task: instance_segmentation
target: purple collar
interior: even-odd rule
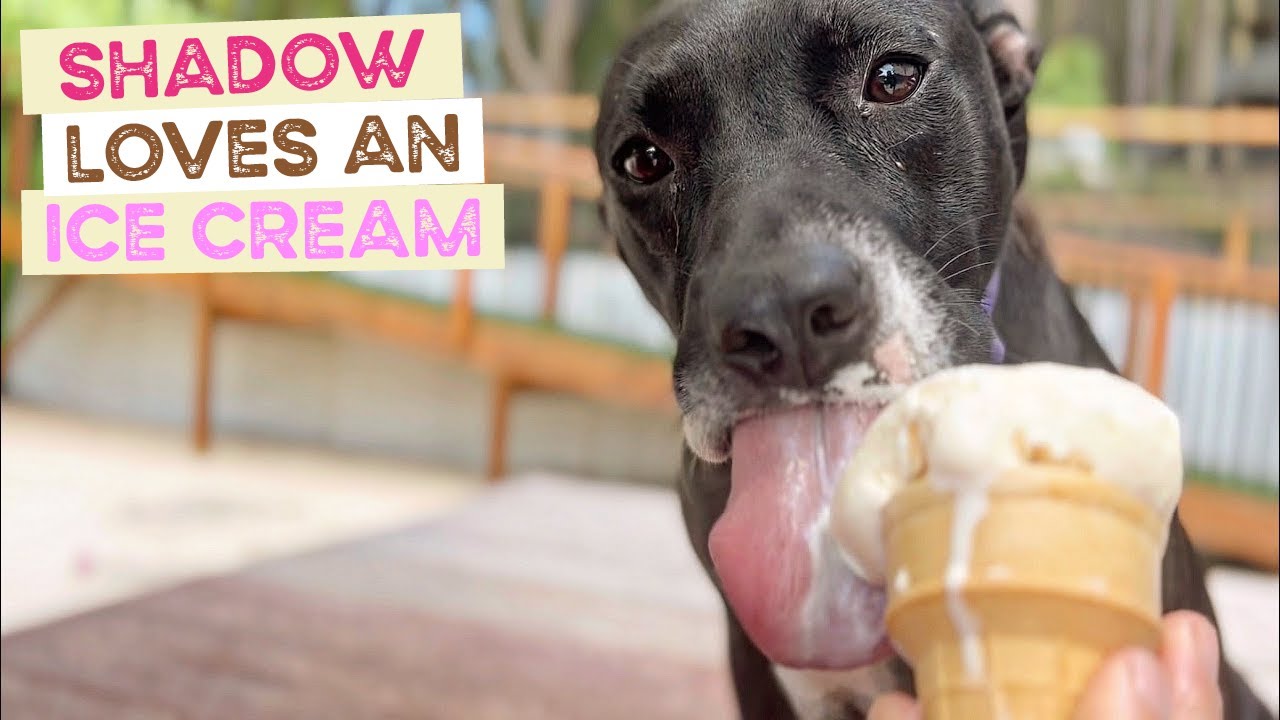
[[[992,319],[994,327],[994,310],[1000,287],[1000,280],[1001,276],[999,265],[997,265],[985,289],[981,302],[981,306],[988,317]],[[1004,342],[997,333],[993,335],[991,354],[992,363],[1003,364],[1006,350]]]

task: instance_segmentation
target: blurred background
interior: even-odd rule
[[[680,439],[670,386],[671,337],[616,258],[594,211],[599,184],[589,144],[597,93],[612,56],[659,0],[7,0],[2,11],[3,458],[3,711],[19,717],[191,717],[195,707],[236,708],[242,717],[511,717],[614,717],[620,701],[644,717],[727,717],[729,705],[717,602],[688,551],[670,486],[678,467]],[[469,96],[485,97],[487,181],[507,184],[507,269],[472,273],[323,273],[290,275],[23,277],[20,266],[19,192],[41,186],[39,118],[21,115],[18,33],[21,29],[460,11]],[[1276,639],[1280,422],[1277,123],[1280,10],[1266,0],[1011,0],[1007,3],[1046,45],[1031,108],[1032,150],[1025,195],[1046,228],[1052,253],[1109,353],[1127,375],[1165,399],[1182,418],[1188,481],[1182,516],[1207,559],[1230,655],[1274,708],[1280,689]]]

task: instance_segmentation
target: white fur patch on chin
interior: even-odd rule
[[[788,696],[799,720],[839,720],[843,711],[851,704],[865,715],[877,696],[896,690],[894,678],[888,667],[888,660],[876,664],[848,671],[825,671],[799,670],[776,665],[772,665],[774,673]]]
[[[876,369],[866,362],[858,362],[846,366],[837,371],[823,390],[825,397],[855,404],[878,405],[887,404],[903,392],[905,386],[877,382],[878,374]]]
[[[689,448],[701,459],[711,464],[720,464],[728,461],[730,453],[729,439],[724,432],[717,430],[718,424],[707,416],[711,413],[696,409],[685,414],[682,419],[682,430]]]

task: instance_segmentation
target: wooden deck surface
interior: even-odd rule
[[[720,605],[685,540],[675,494],[669,490],[535,476],[508,481],[439,519],[179,586],[0,639],[0,712],[6,720],[497,720],[722,719],[732,717]],[[1275,576],[1219,569],[1209,575],[1228,655],[1274,707],[1277,701]]]
[[[0,710],[6,720],[297,719],[313,720],[418,719],[729,718],[730,698],[723,665],[721,620],[714,596],[685,543],[672,493],[535,478],[503,486],[447,518],[360,541],[185,585],[3,638],[0,671]]]

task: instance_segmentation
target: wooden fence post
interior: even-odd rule
[[[549,181],[541,188],[537,242],[544,255],[544,291],[541,318],[545,321],[551,321],[555,318],[561,264],[568,245],[571,216],[572,198],[568,184],[562,181]]]
[[[196,316],[194,346],[194,383],[192,433],[193,447],[200,452],[206,451],[210,447],[211,427],[212,354],[216,320],[216,314],[212,297],[211,278],[206,274],[200,278],[200,284],[196,294]]]
[[[1128,322],[1124,366],[1122,370],[1123,376],[1130,380],[1135,380],[1141,361],[1140,355],[1143,351],[1140,341],[1144,333],[1144,323],[1147,308],[1146,295],[1137,283],[1129,282],[1125,290],[1128,306]]]
[[[1168,348],[1169,328],[1173,305],[1177,298],[1178,286],[1176,274],[1170,268],[1162,268],[1153,278],[1151,297],[1150,331],[1148,335],[1147,351],[1145,359],[1146,368],[1143,374],[1143,386],[1156,397],[1163,397],[1164,381]]]
[[[9,146],[10,156],[7,160],[8,188],[10,197],[5,200],[20,200],[21,190],[29,188],[31,178],[31,161],[35,143],[34,136],[35,116],[23,114],[21,102],[17,102],[12,106],[11,115],[8,122]]]
[[[459,270],[454,273],[455,284],[452,304],[450,310],[450,330],[452,343],[458,352],[465,352],[470,341],[474,326],[473,283],[473,272],[469,270]]]
[[[1242,210],[1237,210],[1230,216],[1223,238],[1223,255],[1231,270],[1243,269],[1249,266],[1251,254],[1249,221],[1246,212]]]
[[[513,398],[518,388],[516,382],[500,370],[492,382],[490,405],[490,433],[486,471],[486,479],[490,482],[498,482],[506,475],[506,457],[509,435],[510,409]]]

